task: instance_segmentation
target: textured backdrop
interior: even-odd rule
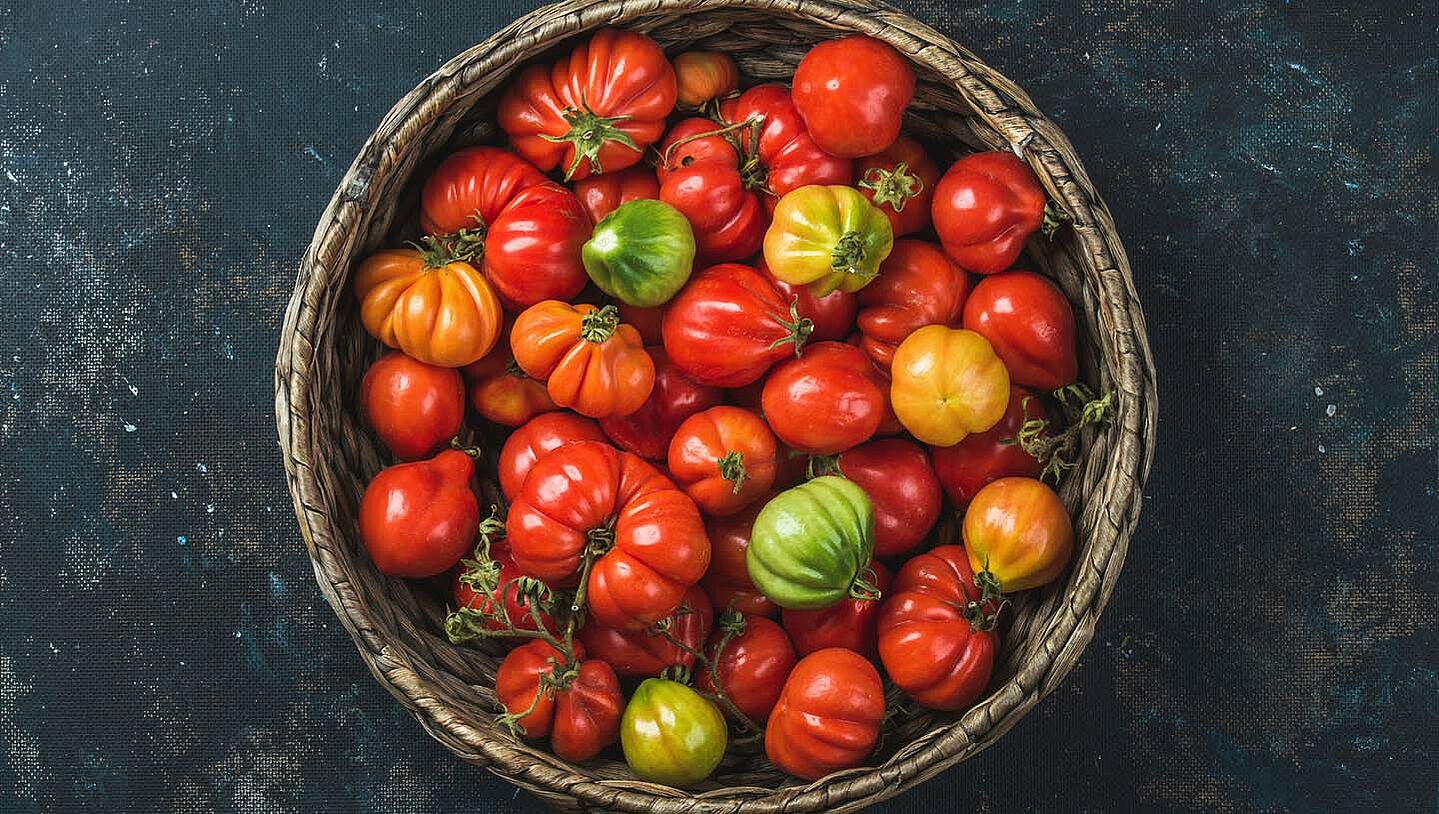
[[[1004,2],[951,4],[923,0],[900,4],[979,53],[1027,89],[1070,136],[1109,203],[1131,255],[1160,373],[1160,447],[1128,565],[1095,639],[1068,680],[993,749],[883,807],[883,811],[1439,810],[1439,275],[1434,258],[1439,15],[1433,3]],[[272,365],[281,314],[314,222],[355,151],[392,102],[442,62],[531,6],[518,2],[283,3],[267,1],[0,3],[0,696],[0,811],[499,812],[539,810],[505,783],[452,759],[370,678],[316,587],[291,512],[272,426]]]

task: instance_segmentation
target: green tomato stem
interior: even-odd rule
[[[732,494],[739,495],[749,477],[743,461],[743,455],[740,451],[727,451],[724,456],[716,461],[720,473],[723,478],[733,484]]]
[[[620,320],[617,308],[613,305],[606,305],[601,308],[585,314],[581,322],[581,337],[586,341],[596,344],[601,344],[610,338],[620,326]]]
[[[876,272],[860,269],[860,264],[864,262],[866,255],[863,236],[860,232],[851,230],[844,233],[837,242],[833,250],[831,268],[838,272],[866,277],[873,277]]]
[[[857,186],[873,191],[872,202],[876,205],[887,204],[897,213],[902,212],[910,198],[920,195],[924,188],[924,181],[916,174],[910,173],[907,162],[899,162],[891,169],[880,167],[874,167],[868,170]]]
[[[565,180],[569,182],[584,161],[589,161],[589,173],[597,175],[604,172],[598,157],[601,150],[608,142],[617,142],[637,151],[638,147],[632,138],[617,125],[631,118],[627,115],[604,117],[598,115],[583,102],[580,107],[566,107],[561,112],[561,116],[570,126],[570,130],[562,136],[541,134],[541,138],[554,143],[567,142],[573,146],[574,158],[565,173]]]

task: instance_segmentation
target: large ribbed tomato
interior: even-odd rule
[[[883,382],[864,353],[854,346],[840,342],[823,342],[809,346],[800,358],[786,361],[775,368],[766,382],[762,396],[763,412],[777,436],[790,447],[810,454],[829,455],[844,451],[869,439],[879,430],[887,408]]]
[[[576,305],[550,300],[531,306],[517,317],[511,333],[511,345],[516,363],[531,377],[545,381],[550,396],[556,404],[594,418],[629,415],[647,401],[654,382],[654,363],[644,349],[638,333],[633,327],[620,323],[615,306]]]
[[[934,446],[947,446],[957,443],[970,434],[987,431],[1003,417],[1008,401],[1010,382],[1004,365],[985,338],[971,331],[929,324],[917,330],[904,340],[894,354],[891,366],[891,401],[893,410],[903,424],[917,439]]]
[[[1047,216],[1047,197],[1032,169],[1012,152],[994,151],[963,156],[948,169],[937,186],[931,211],[934,227],[946,251],[961,267],[978,274],[993,274],[1009,268],[1017,260],[1027,239],[1042,228],[1049,233],[1059,222]]]
[[[531,640],[510,652],[497,671],[495,693],[506,710],[505,721],[512,721],[526,737],[542,738],[548,735],[555,754],[565,760],[587,761],[618,739],[624,701],[617,677],[609,665],[599,659],[586,659],[583,647],[576,643],[574,663],[544,640]]]
[[[751,267],[732,263],[713,266],[699,273],[667,306],[662,328],[665,350],[678,367],[693,381],[711,386],[732,388],[754,383],[778,361],[798,355],[812,329],[812,323],[798,316],[796,307],[783,299],[767,277]]]
[[[881,267],[878,278],[858,294],[860,309],[857,322],[861,333],[860,345],[882,370],[889,371],[895,350],[916,329],[928,325],[958,326],[969,290],[969,277],[934,244],[917,240],[897,240],[890,254]]]
[[[1071,305],[1060,289],[1050,280],[1034,272],[1013,270],[984,277],[975,287],[964,307],[963,326],[985,337],[1005,364],[1013,383],[1048,391],[1056,390],[1073,383],[1078,375],[1075,316]]]
[[[595,421],[567,412],[555,412],[538,415],[510,434],[502,447],[498,460],[499,479],[502,493],[506,500],[513,502],[518,496],[525,479],[537,460],[562,445],[577,441],[606,442],[607,438]]]
[[[738,97],[721,104],[721,115],[724,121],[738,126],[735,132],[743,152],[752,150],[754,130],[744,123],[759,121],[758,149],[751,153],[758,161],[764,184],[768,191],[764,201],[771,213],[781,197],[798,188],[810,185],[848,185],[853,179],[853,162],[826,152],[814,142],[787,88],[776,84],[762,84],[749,89]]]
[[[708,516],[722,516],[736,513],[766,493],[774,482],[776,471],[776,440],[770,429],[759,415],[739,407],[720,405],[695,414],[684,421],[673,435],[668,452],[668,467],[671,474]]]
[[[484,276],[469,263],[451,259],[442,248],[432,246],[425,251],[410,249],[385,249],[367,257],[356,271],[352,290],[360,303],[361,322],[369,333],[383,343],[425,363],[441,367],[461,367],[481,359],[492,349],[499,335],[502,317],[499,299]]]
[[[801,658],[787,680],[766,725],[765,750],[770,760],[783,771],[807,780],[814,780],[832,772],[863,765],[876,744],[885,711],[884,689],[876,668],[865,658],[847,649],[827,648]]]
[[[596,619],[588,619],[578,634],[591,656],[607,661],[621,677],[655,677],[671,665],[692,666],[695,660],[692,651],[699,651],[713,626],[713,610],[706,593],[698,586],[692,586],[686,593],[681,605],[661,623],[670,637],[684,645],[677,645],[659,631],[651,629],[637,631],[611,627]]]
[[[659,148],[660,161],[656,169],[661,183],[659,198],[683,213],[693,227],[700,260],[710,263],[744,260],[758,251],[765,229],[766,211],[760,198],[764,180],[756,159],[743,157],[721,126],[708,119],[696,118],[683,121],[673,127]]]
[[[858,157],[875,154],[889,147],[899,135],[903,114],[915,91],[915,76],[911,64],[893,46],[863,34],[820,42],[809,50],[796,68],[793,79],[794,104],[818,146],[836,156]]]

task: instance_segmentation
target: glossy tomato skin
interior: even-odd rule
[[[928,456],[923,448],[907,440],[891,438],[871,442],[842,453],[837,462],[839,473],[864,489],[874,505],[876,522],[875,557],[886,558],[901,556],[918,547],[930,533],[938,520],[943,505],[943,490]]]
[[[870,360],[857,348],[842,342],[823,342],[809,346],[801,357],[778,365],[767,380],[762,395],[763,411],[776,435],[789,447],[814,455],[836,454],[866,441],[879,430],[886,408],[885,394],[872,371]]]
[[[387,352],[370,366],[361,382],[360,400],[365,419],[395,457],[403,461],[417,460],[432,454],[447,444],[459,431],[463,421],[464,385],[459,373],[454,370],[425,364],[397,352]]]
[[[890,223],[883,213],[852,187],[812,185],[792,191],[780,199],[764,239],[764,254],[766,265],[775,277],[795,285],[808,285],[818,297],[837,290],[855,292],[870,284],[876,278],[881,264],[891,251],[893,240]]]
[[[481,417],[502,426],[515,427],[522,425],[537,415],[559,409],[548,394],[544,383],[531,378],[519,368],[509,350],[507,333],[504,340],[483,359],[462,369],[463,376],[466,381],[469,406]]]
[[[526,735],[533,738],[549,736],[554,753],[563,759],[577,762],[590,759],[618,739],[624,701],[617,677],[609,665],[598,659],[584,659],[584,649],[576,644],[577,672],[568,685],[553,692],[553,698],[540,693],[540,677],[566,665],[563,654],[544,641],[531,640],[512,651],[501,664],[496,677],[496,695],[509,714],[524,713],[539,692],[540,698],[533,711],[517,720]]]
[[[953,446],[931,448],[936,475],[956,509],[964,510],[983,486],[998,478],[1011,476],[1039,478],[1044,464],[1015,441],[1024,422],[1030,419],[1047,419],[1048,415],[1041,399],[1025,389],[1013,385],[1004,417],[988,431],[972,434]]]
[[[655,175],[648,167],[637,165],[621,171],[590,177],[574,182],[573,189],[580,203],[593,223],[597,223],[624,203],[634,200],[659,198],[659,184]]]
[[[785,609],[816,609],[832,607],[851,594],[872,558],[874,526],[873,505],[861,488],[849,481],[835,476],[821,476],[780,493],[766,504],[756,517],[746,555],[747,569],[753,584],[768,598]]]
[[[907,136],[900,136],[889,148],[858,160],[856,170],[857,188],[889,218],[895,238],[922,231],[930,225],[932,203],[941,171],[917,141]]]
[[[970,563],[976,573],[986,572],[1005,594],[1042,586],[1056,579],[1067,567],[1073,555],[1074,537],[1071,519],[1062,501],[1049,486],[1033,478],[1007,477],[991,482],[980,490],[966,511],[962,528]]]
[[[621,723],[620,740],[625,759],[632,771],[643,780],[679,787],[695,784],[709,776],[720,763],[728,744],[728,730],[723,716],[717,706],[686,685],[670,680],[651,678],[641,683],[626,706]]]
[[[809,319],[814,326],[809,338],[811,342],[830,341],[841,341],[847,338],[854,328],[858,306],[856,294],[838,289],[824,296],[818,296],[807,286],[791,284],[776,278],[772,282],[782,299],[795,303],[800,317]],[[769,270],[761,257],[758,268],[762,273],[769,274]]]
[[[1007,152],[983,152],[962,157],[949,168],[938,184],[931,212],[934,226],[947,253],[963,268],[977,274],[994,274],[1009,268],[1019,256],[1027,239],[1043,226],[1047,198],[1032,170],[1014,154]]]
[[[501,542],[494,542],[490,548],[490,558],[500,566],[497,588],[492,592],[484,593],[461,581],[465,568],[456,570],[452,586],[452,593],[456,606],[488,613],[497,613],[502,603],[505,614],[514,628],[524,630],[538,630],[527,604],[522,605],[514,581],[527,576],[515,565],[508,546]],[[548,613],[540,612],[541,624],[553,633],[557,630],[553,619]],[[485,623],[487,629],[498,630],[504,627],[497,621]]]
[[[761,84],[722,104],[721,115],[726,122],[737,123],[758,119],[762,122],[756,155],[764,170],[765,185],[774,194],[765,196],[763,202],[768,212],[772,212],[779,199],[794,190],[807,185],[848,185],[853,179],[853,162],[848,158],[836,156],[821,149],[811,136],[793,101],[789,90],[778,84]],[[737,133],[743,149],[754,149],[749,129],[740,129]]]
[[[1073,383],[1078,375],[1075,316],[1069,301],[1052,281],[1034,272],[1014,270],[987,276],[976,285],[964,308],[963,325],[988,339],[1006,366],[1014,383],[1047,391],[1056,390]]]
[[[766,493],[773,484],[776,473],[776,443],[774,435],[761,417],[743,408],[720,405],[695,414],[684,421],[673,436],[668,451],[668,469],[673,477],[708,516],[717,517],[737,513]]]
[[[739,82],[739,70],[733,59],[723,53],[708,51],[690,51],[678,55],[672,60],[677,79],[677,100],[680,105],[690,108],[697,108],[709,101],[720,99],[737,91]]]
[[[947,711],[961,711],[972,705],[987,687],[999,649],[998,634],[982,625],[972,624],[969,602],[981,600],[965,550],[959,546],[940,546],[907,562],[896,579],[891,596],[883,603],[878,622],[880,657],[892,681],[925,708]]]
[[[737,514],[709,519],[706,525],[712,549],[711,563],[702,583],[716,611],[722,613],[729,608],[746,616],[778,616],[779,608],[755,587],[748,574],[746,556],[754,520],[772,494],[754,502]]]
[[[648,347],[663,344],[661,329],[665,309],[662,307],[640,308],[621,303],[617,304],[622,324],[632,325],[639,333],[644,343]]]
[[[989,430],[1002,418],[1008,402],[1010,384],[1007,371],[986,339],[971,331],[930,324],[915,331],[901,343],[893,358],[891,368],[891,405],[900,421],[920,441],[936,446],[954,445],[969,435]]]
[[[859,312],[860,346],[882,370],[888,371],[898,345],[918,328],[933,324],[953,327],[959,325],[970,287],[968,275],[956,265],[934,244],[917,240],[897,240],[890,254],[882,265],[877,279],[858,294]]]
[[[608,440],[595,421],[568,412],[557,412],[538,415],[513,432],[502,446],[498,461],[499,479],[502,492],[507,501],[512,502],[517,498],[525,479],[536,461],[551,451],[565,444],[578,441],[604,442]]]
[[[676,101],[676,73],[656,42],[641,34],[617,29],[602,29],[551,65],[533,65],[517,76],[499,101],[498,121],[510,138],[515,150],[545,172],[560,167],[567,180],[622,170],[639,162],[646,147],[658,141]],[[636,146],[626,146],[621,137],[627,136]]]
[[[635,328],[619,322],[614,306],[573,305],[548,299],[527,309],[517,317],[511,332],[511,345],[516,363],[531,377],[544,381],[554,403],[593,418],[628,415],[638,409],[648,398],[654,383],[654,366]]]
[[[583,247],[582,258],[590,278],[602,292],[623,302],[642,307],[660,307],[675,295],[691,276],[696,249],[695,237],[692,227],[683,214],[667,203],[652,199],[642,199],[624,203],[596,224],[592,238]]]
[[[875,154],[889,147],[899,135],[903,114],[915,92],[915,77],[910,63],[891,46],[868,36],[855,35],[820,43],[811,48],[796,68],[793,83],[794,102],[817,144],[832,155],[854,158]]]
[[[683,121],[672,128],[660,148],[661,162],[656,170],[661,184],[659,198],[683,213],[693,227],[699,256],[706,263],[733,262],[752,256],[760,247],[765,228],[766,212],[756,185],[759,178],[755,171],[741,173],[742,159],[730,141],[715,132],[721,127],[708,119],[696,118]]]
[[[814,780],[832,772],[862,765],[869,757],[877,740],[885,709],[883,686],[876,668],[865,658],[849,650],[838,648],[829,648],[809,654],[800,660],[786,681],[766,727],[765,751],[770,760],[783,771],[803,779]]]
[[[694,656],[669,641],[661,634],[652,630],[631,631],[610,627],[595,619],[589,619],[579,632],[580,639],[591,656],[604,660],[622,677],[646,677],[657,676],[670,665],[693,666]],[[695,585],[688,590],[680,607],[667,618],[669,634],[691,649],[699,651],[713,626],[713,612],[711,604],[703,589]]]
[[[378,570],[387,575],[419,579],[434,576],[448,571],[473,549],[480,522],[479,505],[471,486],[474,470],[473,459],[458,450],[447,450],[428,460],[396,465],[381,471],[369,484],[362,499],[359,512],[359,527],[362,541]]]
[[[649,397],[639,409],[625,416],[609,417],[600,420],[600,428],[620,448],[653,461],[663,461],[667,456],[671,439],[684,421],[692,415],[720,404],[724,398],[721,389],[694,384],[670,359],[662,346],[646,348],[655,365],[655,382]]]
[[[481,359],[491,350],[499,336],[502,319],[500,301],[487,279],[470,263],[442,259],[413,249],[385,249],[368,256],[356,271],[352,289],[360,305],[361,322],[369,333],[384,344],[422,362],[440,367],[461,367]]]
[[[763,726],[779,697],[785,681],[797,662],[795,650],[783,628],[771,620],[763,617],[743,618],[743,631],[729,640],[716,661],[714,654],[724,632],[716,631],[706,651],[714,664],[713,673],[737,709],[752,721]],[[711,670],[699,670],[695,684],[701,691],[714,694],[714,686]]]
[[[783,300],[768,278],[750,266],[731,263],[709,267],[695,276],[666,309],[662,330],[664,345],[669,357],[692,381],[709,386],[735,388],[755,382],[778,361],[798,355],[811,329],[808,323],[798,324],[787,301]]]
[[[640,631],[672,613],[690,587],[699,581],[710,561],[710,547],[698,509],[690,498],[645,460],[604,443],[581,442],[564,445],[539,460],[530,471],[507,516],[507,537],[517,564],[528,573],[558,586],[577,583],[587,548],[595,558],[586,583],[589,615],[609,627]]]
[[[876,634],[876,621],[883,599],[891,588],[891,574],[883,564],[876,561],[870,564],[873,574],[873,584],[882,595],[877,599],[845,598],[833,607],[814,610],[784,610],[782,618],[784,628],[789,635],[798,654],[803,656],[828,648],[843,648],[855,652],[876,663],[879,659]]]

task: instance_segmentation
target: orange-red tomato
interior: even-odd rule
[[[712,547],[711,563],[702,583],[714,606],[720,613],[730,608],[747,616],[776,616],[779,611],[778,606],[759,591],[750,579],[746,562],[746,554],[755,517],[771,495],[766,495],[738,513],[726,517],[712,518],[707,522],[707,531]]]
[[[550,737],[551,746],[557,756],[572,761],[588,760],[617,740],[624,701],[617,677],[608,664],[598,659],[585,659],[584,649],[577,642],[574,646],[577,665],[571,667],[561,652],[543,640],[532,640],[512,650],[502,663],[496,675],[496,696],[509,714],[519,716],[516,722],[527,737],[535,738]],[[548,676],[561,686],[549,688],[542,687],[542,676]],[[562,677],[554,680],[557,670]]]
[[[1007,371],[987,341],[972,331],[930,325],[918,329],[901,343],[893,358],[891,368],[891,405],[900,422],[918,439],[934,446],[952,446],[972,433],[984,432],[994,426],[1003,417],[1008,401],[1010,384]]]
[[[897,50],[882,41],[863,35],[855,35],[818,43],[804,56],[795,70],[792,93],[795,105],[818,146],[832,155],[852,158],[875,154],[889,147],[899,135],[903,114],[915,91],[915,77],[912,66]]]
[[[860,346],[882,370],[889,371],[895,350],[914,331],[927,325],[958,326],[969,290],[969,276],[933,244],[913,239],[897,240],[890,254],[881,266],[879,276],[858,294],[860,309],[857,322],[861,332]]]
[[[975,287],[964,307],[963,326],[985,337],[1005,364],[1013,383],[1048,391],[1056,390],[1073,383],[1078,375],[1075,317],[1071,305],[1057,286],[1047,278],[1029,271],[1012,270],[984,277]]]
[[[882,563],[872,561],[873,585],[881,593],[878,599],[847,597],[832,607],[814,610],[784,609],[782,616],[783,625],[793,642],[796,652],[803,656],[828,648],[844,648],[855,652],[874,662],[878,662],[876,622],[883,597],[890,591],[891,573]]]
[[[356,271],[353,287],[360,304],[362,324],[372,336],[420,361],[441,367],[460,367],[479,360],[489,352],[497,340],[501,325],[500,301],[484,276],[472,264],[445,259],[439,250],[386,249],[367,257]]]
[[[1003,418],[989,430],[971,435],[951,447],[931,447],[935,471],[954,507],[963,511],[983,486],[1001,477],[1014,476],[1038,478],[1043,470],[1043,462],[1026,451],[1016,440],[1025,421],[1031,419],[1048,419],[1047,411],[1042,401],[1031,392],[1019,387],[1011,387],[1010,399]]]
[[[692,415],[678,427],[669,445],[668,466],[671,475],[709,516],[724,516],[738,512],[767,492],[774,482],[776,471],[776,440],[763,418],[743,408],[720,405]]]
[[[804,656],[790,674],[766,725],[765,750],[770,760],[783,771],[807,780],[814,780],[832,772],[863,765],[876,744],[885,710],[883,686],[875,666],[852,650],[829,648]]]
[[[556,404],[593,418],[629,415],[646,402],[654,385],[655,365],[644,349],[641,338],[633,327],[620,323],[614,306],[573,305],[556,301],[545,301],[530,307],[517,317],[510,338],[516,363],[531,377],[545,381],[550,396]]]
[[[907,136],[900,136],[890,147],[878,153],[858,160],[856,171],[859,191],[889,217],[895,238],[924,230],[930,225],[931,205],[940,175],[939,167],[931,160],[919,142]]]
[[[574,192],[595,225],[623,203],[639,199],[659,199],[659,183],[653,171],[642,165],[637,165],[621,171],[588,177],[573,184]]]
[[[963,537],[971,565],[981,581],[993,584],[998,591],[1009,593],[1045,585],[1059,576],[1067,566],[1073,554],[1074,537],[1071,519],[1061,499],[1049,486],[1033,478],[1008,477],[994,481],[980,490],[966,510],[963,525]]]
[[[589,619],[578,633],[590,655],[604,660],[622,677],[654,677],[672,665],[692,666],[695,660],[692,653],[676,645],[659,632],[652,630],[628,630],[611,627],[596,619]],[[667,618],[669,635],[692,651],[699,651],[713,625],[713,611],[708,597],[699,586],[691,586],[679,608]]]
[[[733,59],[723,53],[708,51],[692,51],[679,54],[672,60],[677,80],[677,103],[690,108],[698,108],[708,102],[722,98],[738,90],[739,80],[739,70]]]
[[[434,576],[450,570],[474,547],[480,521],[479,505],[471,486],[475,465],[470,456],[458,450],[447,450],[428,460],[396,465],[381,471],[366,488],[359,510],[359,526],[362,542],[379,571],[387,575],[419,579]]]
[[[537,460],[562,445],[578,441],[607,442],[607,438],[595,421],[567,412],[553,412],[539,415],[527,422],[511,434],[502,447],[498,460],[499,479],[502,493],[507,501],[513,502],[518,495],[526,477]]]
[[[480,361],[465,367],[462,372],[467,382],[467,389],[470,406],[482,418],[506,427],[518,427],[537,415],[559,409],[550,397],[544,383],[531,378],[519,368],[509,350],[507,337],[490,354]]]
[[[435,453],[460,431],[464,415],[464,384],[456,370],[426,364],[396,352],[389,352],[372,364],[362,379],[360,395],[361,406],[366,420],[389,450],[400,460],[416,460]]]
[[[786,679],[796,664],[796,654],[785,631],[772,620],[761,617],[741,618],[742,632],[732,637],[719,654],[713,668],[719,683],[737,709],[752,721],[762,724],[767,720],[778,699]],[[716,686],[709,669],[698,670],[695,683],[699,690],[713,694]],[[715,660],[718,644],[725,631],[719,629],[712,637],[706,652],[711,660]]]
[[[762,394],[763,411],[777,437],[790,447],[811,454],[823,455],[834,454],[864,442],[879,430],[886,411],[885,395],[869,360],[858,348],[839,342],[822,342],[808,347],[800,358],[783,362],[770,374]]]

